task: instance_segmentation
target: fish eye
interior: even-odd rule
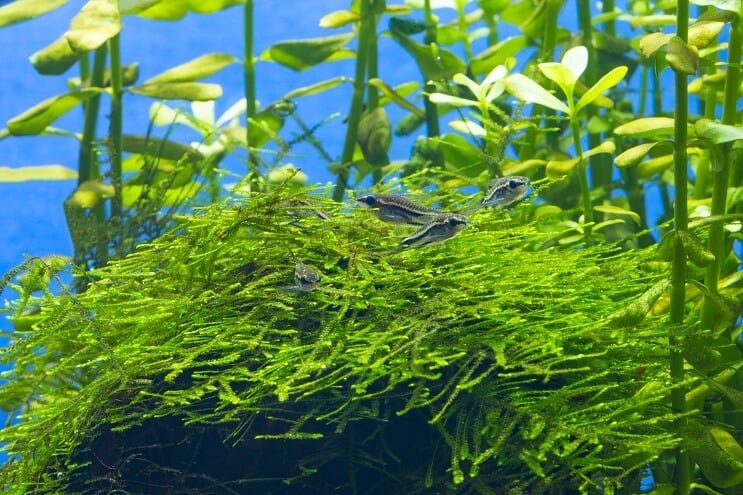
[[[508,181],[508,184],[509,188],[514,189],[515,189],[521,186],[523,182],[512,179]]]
[[[453,217],[448,220],[449,225],[453,227],[458,225],[466,223],[461,219],[454,217]]]
[[[370,206],[374,206],[377,202],[376,198],[372,195],[364,195],[366,196],[362,196],[356,201],[362,202]]]

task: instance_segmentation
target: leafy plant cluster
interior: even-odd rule
[[[79,169],[2,171],[9,180],[77,175],[79,185],[65,205],[75,246],[78,292],[52,296],[47,287],[63,260],[30,261],[3,279],[22,294],[11,307],[15,329],[3,359],[13,364],[2,390],[2,407],[21,414],[19,423],[1,432],[15,458],[4,469],[5,482],[17,490],[142,493],[164,485],[188,493],[244,492],[256,483],[266,490],[367,493],[445,493],[635,492],[646,462],[656,478],[653,493],[736,493],[743,484],[740,255],[743,166],[741,114],[741,5],[739,0],[698,0],[694,19],[688,2],[604,1],[600,14],[588,1],[427,0],[396,5],[380,0],[359,0],[320,19],[320,26],[345,32],[320,38],[282,41],[254,56],[253,1],[89,0],[59,39],[31,58],[41,74],[61,74],[76,65],[80,74],[69,93],[51,98],[9,121],[1,137],[63,132],[80,141]],[[477,211],[471,228],[442,246],[398,252],[395,231],[342,205],[348,189],[369,183],[378,188],[396,174],[410,192],[435,190],[440,208],[464,209],[463,186],[486,189],[491,178],[526,174],[536,186],[536,198],[511,216]],[[138,84],[135,67],[120,62],[121,15],[176,20],[188,11],[207,13],[240,4],[244,14],[244,57],[209,53]],[[290,91],[283,100],[259,109],[255,96],[261,60],[301,71],[345,57],[355,58],[355,72]],[[295,100],[352,84],[343,149],[330,153],[300,116]],[[286,152],[302,139],[312,144],[337,177],[330,200],[297,192],[307,176],[280,164]],[[189,125],[202,141],[189,146],[148,131],[138,136],[123,135],[124,95],[153,97],[153,126]],[[222,88],[199,81],[233,63],[243,64],[246,97],[216,119],[212,105]],[[420,80],[391,86],[380,62],[388,38],[419,68]],[[236,199],[219,199],[220,160],[241,148],[248,152]],[[21,0],[0,9],[0,25],[28,20],[66,2]],[[289,290],[294,255],[323,272],[321,288],[306,294]],[[79,135],[50,127],[61,115],[79,105],[86,115]],[[418,133],[408,161],[390,160],[391,139]],[[111,102],[109,136],[95,135],[103,95]],[[657,222],[647,215],[645,191],[660,189],[662,213]],[[197,463],[214,450],[252,460],[241,464]],[[575,12],[579,31],[572,33],[557,22],[566,10]],[[212,206],[196,211],[187,208],[201,191]],[[303,132],[289,139],[281,136],[288,118]],[[194,100],[189,114],[161,100]],[[306,212],[315,207],[335,214],[327,223]],[[386,109],[392,104],[406,112],[393,126]],[[268,145],[280,151],[270,163],[257,152]],[[672,81],[675,108],[662,107]],[[502,37],[504,28],[516,26],[519,35]],[[184,443],[193,457],[176,455]],[[408,431],[416,442],[399,440]]]

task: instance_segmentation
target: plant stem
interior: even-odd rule
[[[440,128],[437,107],[434,103],[430,102],[428,98],[424,97],[424,104],[427,133],[428,138],[435,137],[440,135]],[[437,36],[436,32],[437,26],[433,16],[430,4],[430,0],[425,0],[424,5],[424,12],[426,28],[424,39],[424,44],[429,45],[436,42]]]
[[[684,322],[685,312],[686,256],[680,235],[675,235],[673,241],[673,250],[670,301],[670,318],[671,328],[669,332],[670,372],[672,383],[676,385],[671,391],[671,401],[674,412],[681,413],[686,412],[685,389],[677,385],[684,379],[684,360],[681,347],[681,339],[675,334]],[[675,189],[674,208],[674,232],[684,232],[688,230],[687,180],[687,167],[688,75],[677,70],[674,75],[675,94],[674,137],[674,185]],[[691,464],[688,451],[684,445],[680,445],[676,451],[675,482],[675,495],[687,495],[690,491]],[[689,0],[679,0],[677,4],[676,34],[685,44],[688,39],[689,11]],[[683,430],[686,420],[679,419],[674,423],[677,431]]]
[[[544,61],[551,61],[554,56],[555,45],[556,47],[558,18],[562,4],[562,0],[547,0],[546,4],[544,34],[541,50],[541,59]],[[559,131],[548,131],[545,136],[548,152],[555,152],[559,150],[559,139],[560,135]],[[543,121],[546,129],[554,125],[555,110],[550,109],[545,109],[543,114],[544,118]],[[553,82],[546,79],[546,77],[541,77],[539,82],[545,85],[554,86]]]
[[[336,186],[333,195],[334,201],[341,201],[347,188],[354,151],[356,145],[358,128],[363,108],[363,98],[365,86],[366,63],[368,56],[368,31],[373,28],[372,23],[374,17],[371,13],[371,0],[360,0],[360,24],[358,36],[358,42],[352,99],[349,114],[347,128],[341,160],[338,171]]]
[[[93,157],[93,144],[95,140],[98,114],[101,96],[97,95],[90,98],[86,105],[85,110],[82,139],[79,152],[78,171],[78,185],[90,180],[95,180],[100,176],[100,172],[97,160]],[[93,68],[90,80],[90,87],[102,87],[107,53],[106,46],[103,45],[95,51]]]
[[[740,65],[743,37],[740,18],[735,18],[731,23],[731,28],[729,42],[729,62],[726,76],[722,120],[722,124],[731,125],[736,124],[736,105],[739,94],[741,76]],[[715,256],[715,260],[707,267],[705,275],[705,284],[710,291],[717,292],[720,273],[723,262],[727,256],[725,239],[724,226],[722,222],[716,222],[710,226],[708,249]],[[727,194],[732,165],[731,143],[726,143],[721,146],[723,158],[721,166],[713,175],[713,190],[711,212],[712,216],[725,214]],[[716,303],[707,296],[703,304],[701,318],[702,327],[706,329],[713,328],[717,315]]]
[[[244,90],[246,101],[246,134],[245,138],[249,153],[248,162],[248,183],[252,191],[257,185],[260,174],[258,160],[254,153],[250,151],[250,122],[256,113],[256,92],[255,69],[254,44],[253,34],[254,30],[254,0],[246,0],[243,11],[244,63],[243,61],[244,84]]]
[[[586,246],[591,246],[592,225],[594,221],[591,198],[591,192],[589,187],[585,162],[583,155],[579,125],[578,119],[571,115],[571,127],[576,155],[579,159],[578,167],[579,181],[581,189],[581,195],[583,204],[584,224],[583,228]]]
[[[122,218],[122,168],[123,134],[122,81],[122,75],[120,51],[120,36],[118,34],[109,40],[111,85],[112,93],[109,138],[112,147],[111,166],[112,181],[114,188],[114,197],[111,204],[111,217],[120,223]]]
[[[614,12],[615,8],[615,4],[614,0],[602,0],[602,13],[610,13]],[[604,23],[604,27],[605,33],[611,36],[615,36],[616,33],[615,28],[615,22],[613,18]]]
[[[371,24],[373,28],[368,30],[367,34],[368,38],[367,80],[378,77],[378,40],[376,32],[377,16],[373,11],[368,14],[372,19]],[[379,106],[379,91],[375,86],[369,85],[367,89],[367,100],[366,111],[370,112]],[[375,165],[372,174],[372,179],[374,184],[379,184],[382,180],[382,167],[390,162],[387,159],[386,163]]]

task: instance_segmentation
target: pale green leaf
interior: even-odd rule
[[[669,117],[648,117],[634,120],[619,126],[614,129],[614,134],[624,136],[635,138],[644,138],[664,136],[672,136],[674,132],[674,119]]]
[[[44,14],[54,10],[66,4],[68,0],[17,0],[0,7],[0,27],[2,27],[36,18]]]
[[[607,140],[592,148],[588,150],[583,153],[583,157],[586,158],[599,154],[610,154],[615,152],[616,147],[613,141]]]
[[[73,50],[77,52],[83,52],[95,50],[121,31],[121,20],[116,0],[89,0],[72,20],[69,29],[64,35]]]
[[[62,36],[53,42],[30,56],[30,61],[37,72],[43,75],[58,75],[65,72],[79,60],[80,54],[76,52],[71,48],[67,38]]]
[[[700,119],[694,124],[694,129],[697,136],[708,139],[716,144],[724,143],[739,140],[743,140],[743,127],[723,124],[713,120],[707,119]]]
[[[645,143],[635,146],[626,150],[616,157],[615,164],[620,168],[626,168],[637,164],[654,148],[660,145],[666,147],[672,146],[672,141],[652,141],[654,142]]]
[[[244,97],[241,98],[232,105],[216,120],[215,125],[217,127],[222,127],[223,125],[233,123],[231,122],[247,112],[247,101]]]
[[[456,73],[452,78],[455,83],[461,85],[466,86],[475,97],[478,98],[481,96],[481,90],[480,85],[462,73]]]
[[[340,76],[329,79],[313,84],[295,89],[283,95],[287,99],[293,99],[298,97],[318,94],[334,88],[341,85],[352,81],[351,78],[344,76]]]
[[[119,10],[122,15],[135,15],[161,2],[163,0],[119,0]]]
[[[728,11],[732,12],[736,14],[740,14],[741,10],[741,0],[691,0],[691,3],[702,6],[714,6],[719,9]]]
[[[319,22],[319,26],[323,28],[338,28],[359,21],[360,17],[357,13],[349,10],[337,10],[322,17]]]
[[[458,107],[474,106],[478,106],[478,102],[476,101],[454,96],[442,93],[431,93],[428,97],[431,102],[437,104],[446,104]]]
[[[665,59],[676,72],[680,72],[684,74],[695,74],[698,67],[698,53],[687,45],[682,39],[677,36],[673,36],[668,43],[667,53]]]
[[[673,34],[659,32],[655,32],[646,35],[641,38],[639,43],[640,53],[647,58],[661,48],[668,44],[671,38],[673,38]]]
[[[470,68],[473,74],[484,74],[490,72],[494,67],[504,64],[508,58],[514,56],[529,45],[529,39],[525,36],[509,37],[491,46],[479,54],[470,59]]]
[[[458,131],[464,134],[471,135],[477,137],[485,137],[487,134],[486,130],[478,124],[469,120],[463,119],[459,119],[449,123],[449,126]]]
[[[407,51],[412,55],[425,79],[436,81],[453,77],[456,73],[464,73],[466,70],[466,65],[462,60],[451,52],[436,46],[427,45],[415,42],[406,36],[392,32],[392,37]]]
[[[101,202],[101,200],[114,197],[114,186],[97,181],[90,180],[81,183],[72,195],[67,201],[67,203],[83,208],[92,208]]]
[[[560,87],[567,98],[572,98],[577,80],[571,70],[563,64],[551,62],[552,63],[542,63],[538,65],[539,70],[549,79],[556,83]]]
[[[569,173],[580,162],[580,158],[571,158],[573,159],[561,160],[552,160],[547,162],[546,174],[552,180],[561,178]]]
[[[154,98],[163,99],[181,99],[193,101],[203,101],[216,99],[222,96],[222,88],[219,84],[188,82],[178,82],[180,83],[147,84],[131,87],[130,92]]]
[[[11,134],[18,135],[36,135],[42,132],[55,121],[70,110],[88,99],[101,93],[103,90],[96,88],[87,88],[82,90],[62,95],[54,96],[35,105],[17,116],[10,119],[7,124],[8,129]]]
[[[628,70],[627,66],[621,66],[613,69],[602,77],[590,88],[583,95],[576,104],[575,111],[579,112],[582,108],[591,103],[605,91],[617,85],[625,76]]]
[[[566,51],[562,58],[561,63],[564,66],[571,72],[574,80],[578,80],[585,70],[588,64],[588,51],[586,47],[582,46],[576,46]]]
[[[376,88],[391,101],[395,103],[402,108],[403,108],[418,116],[423,117],[424,113],[417,107],[408,101],[393,88],[380,79],[378,78],[373,78],[368,80],[368,84]]]
[[[209,14],[220,11],[233,6],[244,4],[246,0],[188,0],[189,10],[195,13],[202,14]]]
[[[145,85],[154,84],[192,82],[214,74],[227,66],[237,62],[236,58],[230,55],[223,53],[213,53],[200,56],[190,61],[167,70],[151,78],[144,82]]]
[[[725,23],[721,21],[709,20],[700,20],[689,27],[688,34],[688,44],[699,49],[707,47],[717,37],[724,27]]]
[[[531,103],[536,103],[544,106],[567,114],[569,111],[568,107],[536,82],[521,74],[513,74],[505,78],[504,83],[507,91],[521,100]]]
[[[640,215],[633,211],[622,208],[614,205],[603,204],[601,205],[595,205],[593,210],[601,212],[614,215],[625,216],[630,217],[635,223],[639,225],[641,221]]]
[[[260,56],[261,60],[273,61],[297,71],[302,71],[321,63],[343,48],[354,36],[353,33],[344,34],[325,37],[300,40],[287,40],[273,45]]]
[[[645,179],[661,173],[668,169],[673,164],[673,154],[669,154],[647,160],[639,164],[637,169],[639,177]]]
[[[77,178],[77,172],[61,165],[43,165],[39,166],[15,167],[6,167],[0,166],[0,183],[55,180],[68,180]]]

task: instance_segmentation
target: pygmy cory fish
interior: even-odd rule
[[[314,290],[317,286],[320,280],[320,275],[307,265],[299,261],[296,261],[294,276],[294,281],[297,289],[303,292],[308,292]]]
[[[442,212],[438,210],[417,204],[403,197],[394,195],[374,194],[365,194],[355,199],[359,204],[365,207],[372,209],[375,215],[381,220],[393,223],[399,223],[417,225],[425,225]]]
[[[504,208],[512,206],[527,197],[531,187],[529,179],[523,176],[506,176],[496,180],[482,201],[481,205],[485,207]]]
[[[463,215],[451,213],[445,213],[435,217],[428,223],[416,232],[402,241],[402,244],[407,247],[423,247],[432,244],[442,242],[454,236],[465,228],[468,223],[468,219]]]

